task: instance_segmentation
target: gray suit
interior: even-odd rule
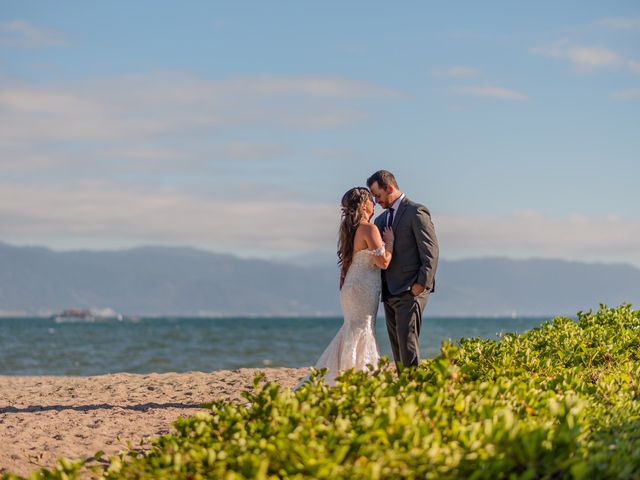
[[[411,201],[405,196],[398,207],[398,211],[394,213],[393,228],[395,237],[392,260],[388,268],[382,272],[383,290],[382,294],[388,331],[395,362],[407,366],[416,366],[419,361],[419,335],[422,323],[422,316],[429,294],[435,290],[435,277],[439,253],[438,243],[429,211],[425,206]],[[376,218],[375,223],[382,234],[388,220],[388,210]],[[425,286],[425,291],[419,295],[414,297],[410,290],[415,283]]]

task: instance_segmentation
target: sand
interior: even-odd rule
[[[106,458],[128,448],[128,442],[139,448],[148,448],[150,439],[170,432],[174,421],[179,417],[190,416],[202,410],[201,404],[215,400],[244,401],[240,392],[251,389],[255,373],[264,372],[268,381],[274,381],[287,388],[294,386],[309,371],[305,369],[272,368],[268,369],[241,369],[232,371],[136,374],[121,373],[86,377],[52,376],[0,376],[0,474],[8,472],[25,475],[42,467],[52,468],[58,458],[85,459],[103,449]],[[86,471],[82,477],[91,476]]]

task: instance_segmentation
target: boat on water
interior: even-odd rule
[[[64,309],[61,313],[53,315],[51,317],[56,323],[73,322],[95,322],[96,320],[111,319],[115,319],[119,321],[123,320],[123,315],[115,313],[112,309],[108,309],[97,311],[93,311],[90,309],[75,308],[73,309]]]
[[[57,323],[64,322],[70,322],[77,321],[90,322],[95,321],[95,317],[94,317],[89,309],[65,309],[62,313],[56,314],[52,316],[53,320]]]

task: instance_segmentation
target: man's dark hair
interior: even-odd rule
[[[393,174],[386,170],[380,170],[371,175],[367,180],[367,185],[370,189],[373,183],[377,182],[380,188],[386,191],[389,185],[391,185],[395,188],[399,190],[397,182]]]

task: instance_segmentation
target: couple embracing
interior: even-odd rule
[[[328,368],[325,382],[331,386],[340,371],[352,368],[366,371],[369,364],[376,366],[380,358],[375,336],[375,321],[381,297],[384,305],[387,328],[396,366],[413,367],[419,364],[419,338],[424,310],[430,293],[434,291],[439,248],[429,211],[426,207],[407,198],[400,190],[393,174],[385,170],[380,170],[367,179],[368,188],[356,187],[346,192],[342,199],[342,216],[339,233],[338,250],[338,263],[341,268],[339,297],[345,321],[316,364],[315,369]],[[371,223],[376,202],[386,210]]]

